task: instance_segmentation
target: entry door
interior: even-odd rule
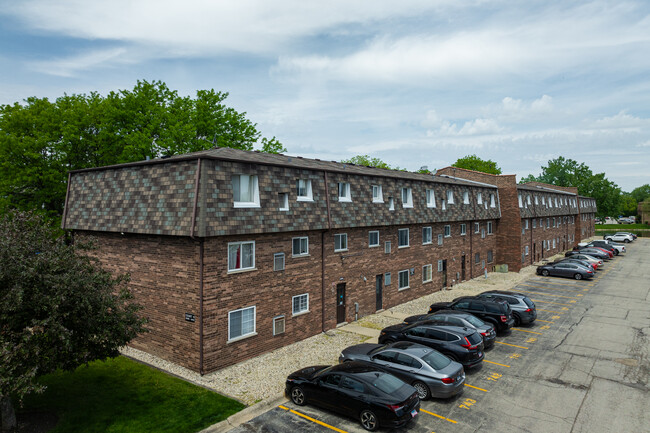
[[[381,310],[383,307],[383,274],[381,275],[376,275],[376,310]]]
[[[346,321],[346,283],[342,283],[337,285],[337,323],[342,323]]]
[[[536,255],[536,243],[533,243],[533,254],[532,256],[533,260],[537,261],[538,259]]]
[[[461,281],[465,281],[466,279],[466,257],[467,256],[463,255],[461,257]]]
[[[443,288],[447,287],[447,260],[443,260],[442,265],[443,265],[442,274],[442,286]]]

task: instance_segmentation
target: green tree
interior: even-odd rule
[[[343,160],[340,162],[345,163],[379,168],[390,169],[394,169],[390,165],[380,159],[376,157],[372,157],[372,158],[368,155],[357,155],[347,160]]]
[[[239,112],[225,105],[228,93],[211,90],[198,90],[195,98],[180,96],[160,81],[138,81],[133,90],[122,90],[102,96],[94,92],[87,95],[64,95],[52,102],[45,98],[29,97],[23,104],[0,105],[0,211],[11,208],[42,211],[57,219],[63,212],[68,170],[123,163],[208,149],[215,145],[250,150],[257,146],[266,152],[279,153],[287,151],[276,138],[263,138],[256,125]]]
[[[451,167],[454,167],[477,171],[492,174],[502,174],[502,170],[498,167],[497,163],[491,160],[484,160],[473,154],[458,159]]]
[[[114,277],[86,254],[89,244],[68,245],[63,238],[56,238],[55,233],[42,215],[9,211],[0,217],[0,344],[0,404],[3,416],[3,426],[10,427],[15,418],[10,396],[15,396],[20,400],[29,393],[44,391],[35,378],[59,369],[70,370],[94,360],[117,356],[118,348],[126,344],[144,330],[145,320],[137,315],[141,307],[132,302],[132,295],[126,285],[128,279],[126,275]]]
[[[641,202],[645,201],[650,200],[650,184],[645,184],[632,190],[631,195],[637,202]]]
[[[539,181],[538,178],[531,174],[529,174],[529,175],[520,179],[519,184],[524,184],[530,182],[537,182]]]
[[[636,215],[637,211],[638,203],[630,193],[622,193],[620,198],[619,207],[619,214],[625,216],[629,216]]]

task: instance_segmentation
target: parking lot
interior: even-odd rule
[[[482,366],[467,371],[466,385],[463,394],[448,400],[430,400],[422,402],[421,411],[416,420],[400,431],[417,432],[463,432],[486,431],[513,432],[543,432],[650,431],[650,396],[648,385],[650,366],[648,356],[650,336],[650,241],[640,238],[630,245],[627,253],[607,262],[592,280],[575,281],[571,279],[536,276],[518,285],[512,290],[528,295],[537,305],[538,319],[532,326],[516,328],[498,337],[494,348],[488,351]],[[266,432],[364,432],[357,420],[343,418],[308,405],[301,407],[287,402],[230,431],[238,433],[255,431]]]

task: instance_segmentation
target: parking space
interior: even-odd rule
[[[650,330],[650,241],[640,240],[628,246],[628,253],[617,257],[607,263],[592,280],[576,280],[552,277],[533,277],[511,290],[527,294],[537,305],[538,319],[530,326],[518,327],[497,338],[497,344],[486,352],[485,362],[477,368],[468,370],[464,392],[452,399],[423,401],[417,420],[399,431],[418,432],[464,432],[487,431],[511,432],[532,431],[575,432],[612,431],[612,425],[616,431],[647,431],[650,417],[643,408],[650,407],[648,344]],[[238,433],[254,431],[275,432],[299,431],[310,432],[364,432],[357,420],[343,418],[310,406],[300,407],[288,402],[233,430]]]

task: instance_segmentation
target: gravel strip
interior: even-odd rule
[[[337,363],[340,352],[345,348],[365,341],[367,337],[337,330],[330,330],[307,339],[203,376],[185,368],[142,351],[127,347],[121,349],[122,354],[145,363],[199,385],[239,400],[249,405],[282,393],[286,377],[292,372],[300,368],[312,365],[329,365]],[[430,304],[436,302],[449,301],[460,296],[473,295],[486,290],[497,289],[503,290],[511,288],[535,275],[536,264],[523,269],[518,273],[489,273],[487,279],[482,276],[456,285],[450,290],[439,291],[397,306],[386,311],[408,314],[423,314],[427,312]],[[370,328],[379,329],[401,322],[398,318],[386,316],[385,313],[366,316],[354,323]],[[552,260],[563,257],[562,253],[545,260]]]

